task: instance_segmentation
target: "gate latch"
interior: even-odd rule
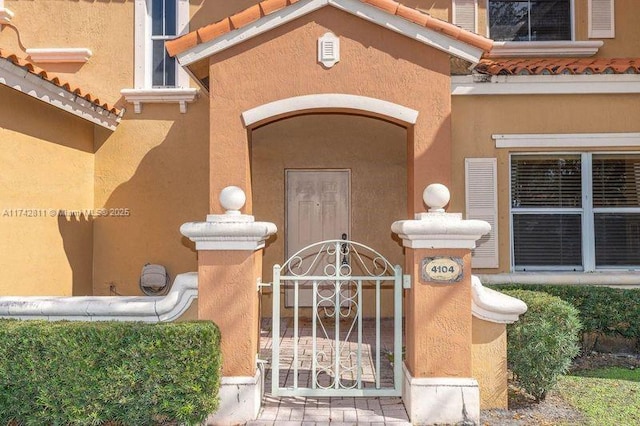
[[[272,283],[264,283],[261,281],[261,277],[258,277],[257,280],[257,291],[259,291],[264,287],[271,287]]]

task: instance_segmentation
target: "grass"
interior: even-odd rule
[[[556,389],[562,398],[584,414],[588,425],[596,426],[605,425],[640,425],[640,369],[631,369],[616,367],[607,367],[602,369],[582,371],[573,376],[565,376],[560,378]]]

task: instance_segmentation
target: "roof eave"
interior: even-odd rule
[[[114,131],[121,120],[123,111],[117,114],[62,88],[32,73],[4,58],[0,58],[0,83],[11,88],[65,111],[105,128]]]
[[[380,9],[358,0],[301,0],[284,8],[262,17],[248,25],[232,31],[176,54],[178,61],[182,66],[186,67],[232,47],[326,6],[331,6],[346,12],[449,54],[467,61],[473,64],[477,64],[487,50],[409,21],[399,16],[390,14]]]

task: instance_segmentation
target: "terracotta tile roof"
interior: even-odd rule
[[[99,98],[94,95],[68,83],[53,74],[46,71],[38,67],[32,63],[24,59],[20,58],[15,54],[7,51],[4,49],[0,49],[0,58],[4,59],[34,75],[35,75],[59,87],[72,94],[84,99],[101,108],[115,115],[121,115],[121,110],[110,104],[101,102]]]
[[[567,75],[610,74],[640,74],[640,58],[537,58],[537,59],[481,60],[475,69],[478,73],[493,75]]]
[[[263,17],[296,3],[301,0],[265,0],[218,22],[208,25],[165,43],[168,54],[173,56],[232,31],[243,27]],[[450,23],[434,18],[427,14],[413,8],[408,7],[392,0],[359,0],[363,3],[367,3],[392,15],[396,15],[416,24],[444,34],[448,36],[487,51],[493,47],[493,41],[477,34],[470,32]]]

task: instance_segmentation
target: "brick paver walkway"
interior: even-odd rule
[[[351,397],[337,398],[287,397],[277,398],[270,395],[271,373],[270,367],[272,343],[270,320],[263,320],[261,343],[261,360],[269,361],[265,373],[265,398],[258,419],[246,425],[275,425],[279,426],[298,425],[410,425],[405,407],[400,397]],[[363,357],[369,360],[364,369],[363,376],[370,384],[373,376],[371,369],[371,335],[364,339]],[[393,374],[388,357],[381,357],[381,382],[385,387],[393,384]],[[391,321],[383,321],[381,344],[383,349],[392,350],[393,329]],[[281,327],[281,347],[291,347],[293,337],[292,324],[287,320],[283,320]],[[284,357],[281,361],[281,382],[290,385],[291,371],[286,369],[286,365],[291,366],[293,357]],[[310,345],[310,339],[306,338],[308,325],[301,321],[299,345]],[[310,351],[303,351],[305,358]]]

